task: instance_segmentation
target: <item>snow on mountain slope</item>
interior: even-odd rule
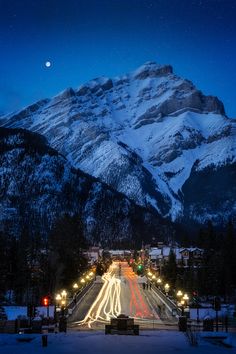
[[[52,99],[40,101],[20,112],[2,117],[0,125],[10,127],[22,127],[45,135],[52,146],[66,156],[73,165],[105,182],[142,205],[152,204],[162,216],[170,216],[174,219],[181,217],[185,214],[184,196],[181,189],[191,175],[191,171],[198,161],[197,170],[200,171],[211,166],[215,168],[235,163],[236,139],[236,121],[226,117],[223,104],[215,97],[205,96],[189,81],[176,76],[169,65],[161,66],[152,62],[148,62],[132,73],[111,79],[107,78],[97,78],[74,90],[69,88]]]
[[[76,215],[82,224],[84,234],[89,241],[109,245],[124,241],[140,243],[142,239],[148,241],[157,233],[164,239],[172,234],[173,230],[169,223],[162,219],[155,210],[147,210],[138,206],[131,200],[92,177],[85,174],[79,170],[74,169],[66,159],[48,145],[45,138],[37,134],[21,129],[10,129],[0,128],[0,232],[6,234],[12,234],[19,237],[28,225],[31,235],[38,234],[46,237],[57,220],[66,214],[71,216]]]

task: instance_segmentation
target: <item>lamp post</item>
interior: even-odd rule
[[[73,284],[73,288],[76,292],[78,288],[79,287],[77,283],[75,283]]]
[[[181,301],[181,304],[182,316],[184,316],[184,310],[187,306],[188,304],[189,296],[185,293]]]
[[[186,306],[188,304],[189,296],[185,293],[183,297],[183,299],[186,303]]]
[[[158,278],[157,280],[157,284],[159,291],[161,286],[162,281],[161,278]]]
[[[60,303],[62,298],[60,294],[57,294],[55,298],[56,302],[56,309],[60,307]]]
[[[170,287],[168,283],[166,283],[164,287],[164,288],[166,295],[167,296],[169,292]]]
[[[65,313],[66,301],[67,293],[64,289],[61,293],[61,307],[62,315],[63,317]]]
[[[177,298],[179,298],[183,296],[183,294],[181,290],[178,290],[177,295],[176,293]]]

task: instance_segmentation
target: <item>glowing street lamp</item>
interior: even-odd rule
[[[55,298],[55,299],[57,302],[58,304],[60,302],[62,298],[60,294],[57,294]]]
[[[166,295],[168,295],[170,287],[168,283],[166,283],[164,287]]]
[[[73,285],[73,289],[76,290],[77,290],[79,286],[77,285],[79,284],[75,283]]]
[[[67,293],[64,289],[61,293],[62,298],[66,298],[67,294]]]
[[[157,280],[158,289],[159,288],[160,288],[162,281],[159,277]]]
[[[83,278],[79,281],[83,284],[85,283],[85,279]]]
[[[184,315],[184,310],[186,306],[187,308],[189,297],[186,293],[185,293],[180,303],[181,303],[182,315],[183,317]]]
[[[179,289],[176,295],[178,298],[182,297],[183,295],[182,291],[180,290]]]
[[[153,275],[149,270],[148,275],[149,276],[151,277]]]
[[[155,280],[156,278],[156,276],[154,275],[152,275],[152,279]]]
[[[187,302],[188,302],[189,298],[189,296],[185,293],[183,297],[183,300]]]
[[[181,315],[184,316],[185,300],[181,300],[180,305],[181,303],[181,311],[182,311]]]

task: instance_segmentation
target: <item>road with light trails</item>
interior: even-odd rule
[[[143,290],[142,286],[139,282],[141,278],[136,275],[126,262],[113,262],[107,273],[102,276],[103,285],[100,291],[83,320],[73,322],[73,328],[90,329],[103,329],[105,324],[109,323],[111,318],[117,317],[121,313],[133,318],[134,318],[136,323],[143,327],[154,328],[154,325],[164,325],[164,324],[157,311],[158,306],[155,300],[151,295],[152,291],[148,290]],[[77,310],[79,313],[79,305]]]

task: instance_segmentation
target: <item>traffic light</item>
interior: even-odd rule
[[[43,306],[49,306],[49,298],[48,297],[44,297],[43,300]]]
[[[142,271],[141,270],[143,269],[143,265],[141,264],[138,265],[138,270]]]

